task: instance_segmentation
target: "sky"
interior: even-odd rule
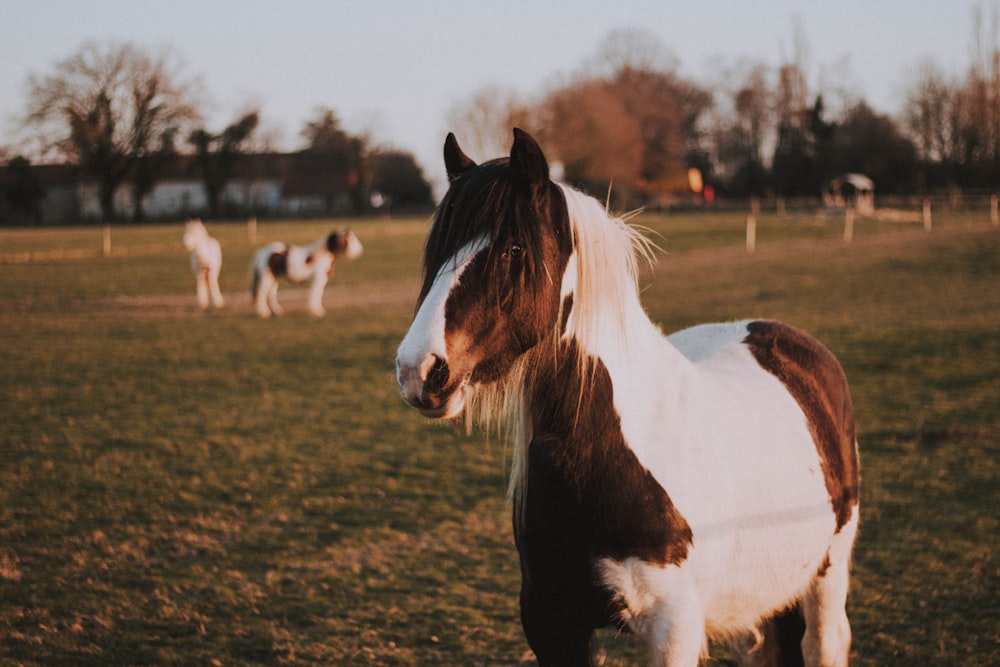
[[[168,48],[185,78],[200,80],[208,130],[220,130],[252,104],[262,109],[262,125],[286,151],[301,148],[300,132],[320,107],[334,109],[350,133],[368,132],[376,143],[411,152],[436,186],[445,179],[440,157],[449,111],[486,87],[500,87],[532,98],[581,68],[612,30],[639,28],[654,34],[679,64],[679,74],[703,86],[719,80],[720,72],[745,60],[776,66],[791,59],[797,31],[806,47],[805,62],[810,87],[845,85],[879,112],[896,115],[919,63],[931,59],[948,75],[963,76],[973,59],[975,6],[989,19],[998,11],[988,0],[770,0],[766,3],[737,0],[686,2],[670,0],[394,0],[269,0],[90,0],[0,0],[0,144],[8,142],[26,106],[29,75],[46,76],[89,40],[102,46],[129,42],[155,55]],[[479,161],[497,156],[471,156]]]

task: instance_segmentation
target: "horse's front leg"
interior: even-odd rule
[[[322,304],[323,295],[327,281],[327,275],[325,271],[319,271],[317,266],[317,270],[310,289],[308,301],[308,308],[310,313],[318,317],[325,315],[325,310]]]
[[[208,274],[208,269],[205,267],[200,267],[196,277],[196,284],[197,300],[198,304],[201,309],[206,309],[209,304],[209,287],[208,283],[209,279]]]
[[[280,304],[277,297],[279,284],[277,279],[272,279],[272,281],[269,285],[266,294],[266,302],[269,309],[274,315],[279,316],[283,314],[283,308]]]
[[[209,284],[211,292],[211,297],[212,305],[216,308],[222,308],[224,305],[224,298],[221,291],[219,283],[220,269],[216,268],[211,270],[209,276]]]
[[[267,318],[272,314],[271,296],[272,289],[276,288],[276,282],[270,271],[266,270],[258,270],[260,273],[255,276],[254,291],[253,297],[255,310],[260,317]]]
[[[592,664],[591,653],[591,644],[593,628],[566,610],[559,607],[549,596],[535,592],[528,587],[522,585],[521,598],[521,619],[526,638],[540,666],[545,667],[588,667]]]
[[[705,645],[705,623],[703,607],[697,587],[690,573],[682,567],[649,563],[637,558],[629,558],[624,561],[604,559],[600,565],[602,583],[613,593],[614,600],[621,609],[620,619],[637,635],[645,639],[650,651],[650,665],[654,667],[696,667]]]

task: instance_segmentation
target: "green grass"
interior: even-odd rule
[[[291,292],[287,317],[263,322],[252,315],[245,287],[251,251],[244,225],[208,225],[226,251],[222,281],[229,303],[222,313],[198,313],[179,224],[114,228],[112,257],[101,258],[100,229],[0,230],[0,341],[0,665],[222,664],[514,665],[529,658],[517,618],[518,565],[503,499],[509,453],[498,438],[425,421],[400,401],[394,379],[393,353],[409,322],[426,219],[352,222],[367,250],[364,258],[338,266],[326,298],[327,318],[308,318]],[[983,665],[1000,663],[1000,574],[996,557],[1000,495],[1000,231],[985,224],[942,219],[929,236],[913,225],[858,221],[853,244],[841,242],[841,221],[760,217],[756,254],[743,252],[745,215],[642,217],[667,253],[641,280],[648,311],[668,330],[712,319],[773,316],[809,329],[835,350],[852,381],[863,457],[863,515],[849,609],[854,631],[854,665]],[[276,239],[308,243],[331,224],[261,223],[256,244]],[[601,633],[604,665],[636,664],[643,652],[633,642]],[[377,305],[338,307],[338,300],[360,294],[389,295]]]

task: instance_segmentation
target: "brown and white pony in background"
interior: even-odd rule
[[[550,181],[547,159],[532,137],[516,129],[511,156],[478,165],[464,154],[451,134],[444,145],[450,187],[437,211],[425,246],[423,283],[414,320],[398,350],[397,373],[404,399],[428,418],[472,417],[504,424],[515,445],[510,490],[522,576],[521,615],[526,638],[541,665],[589,665],[592,631],[610,624],[646,638],[652,665],[697,665],[709,639],[729,641],[747,665],[779,660],[834,667],[848,664],[851,632],[845,609],[851,553],[859,519],[859,467],[852,404],[842,367],[824,345],[796,328],[770,320],[701,325],[666,337],[645,314],[637,286],[637,257],[650,256],[649,244],[590,196]]]
[[[283,310],[277,300],[278,280],[284,278],[296,283],[311,281],[308,296],[308,311],[317,317],[326,314],[322,304],[323,290],[334,270],[337,258],[341,255],[353,260],[363,254],[363,246],[351,230],[340,229],[318,239],[308,246],[290,246],[280,242],[274,242],[258,250],[252,264],[253,277],[251,291],[256,311],[263,318],[282,314]]]
[[[197,300],[199,307],[206,310],[211,300],[211,305],[216,308],[220,308],[225,304],[219,285],[219,279],[222,262],[222,252],[220,244],[216,239],[210,236],[199,218],[187,221],[183,238],[184,247],[190,252],[191,267],[196,277],[196,288]]]

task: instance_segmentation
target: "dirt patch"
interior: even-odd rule
[[[712,271],[714,267],[751,267],[756,264],[796,257],[818,262],[830,256],[895,254],[942,237],[981,236],[998,234],[998,227],[978,224],[944,226],[927,235],[922,229],[899,229],[859,235],[850,243],[838,240],[818,241],[813,239],[787,240],[759,243],[754,254],[748,254],[742,244],[661,254],[652,272],[660,277],[692,271]],[[139,318],[217,316],[255,316],[249,294],[242,290],[224,294],[227,303],[223,309],[204,313],[198,308],[193,291],[182,294],[127,296],[86,300],[66,305],[65,315],[87,312]],[[323,301],[327,312],[355,308],[405,307],[412,308],[416,301],[418,291],[417,280],[413,279],[355,284],[334,284],[327,288]],[[287,314],[306,315],[307,289],[283,285],[278,297]],[[0,309],[18,312],[30,312],[33,308],[30,300],[0,300]]]
[[[353,308],[392,307],[415,304],[417,290],[412,281],[398,281],[348,285],[340,285],[327,289],[323,301],[327,312]],[[126,296],[95,300],[88,303],[96,310],[137,317],[172,317],[199,316],[203,314],[197,305],[195,295],[189,294]],[[208,314],[229,315],[255,315],[250,295],[245,292],[224,293],[225,307],[217,310],[208,309]],[[280,289],[279,300],[287,314],[307,313],[308,289]]]

